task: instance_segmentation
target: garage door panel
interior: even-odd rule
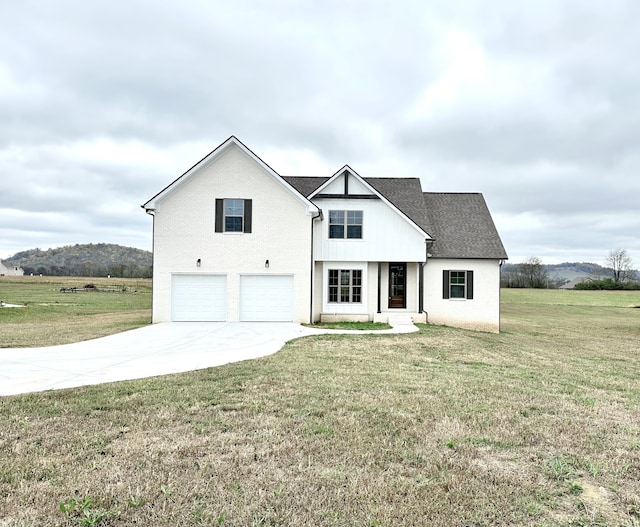
[[[293,275],[242,275],[240,279],[240,321],[292,321],[294,300],[293,289]]]
[[[172,312],[172,321],[226,321],[226,276],[222,275],[172,275],[172,296],[171,300]]]

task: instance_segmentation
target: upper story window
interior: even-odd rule
[[[238,199],[224,199],[224,232],[243,232],[244,216],[244,200]]]
[[[236,233],[251,233],[252,223],[252,200],[248,199],[216,199],[215,204],[215,232]]]
[[[347,210],[329,210],[329,238],[334,239],[362,239],[363,211]]]

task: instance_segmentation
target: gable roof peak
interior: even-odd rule
[[[328,179],[330,179],[341,175],[345,172],[349,172],[349,173],[358,177],[361,179],[363,179],[354,169],[347,164],[345,164]]]
[[[157,202],[170,193],[171,193],[181,186],[194,175],[200,172],[212,163],[232,146],[235,146],[264,171],[269,176],[282,185],[285,189],[307,205],[308,213],[317,213],[319,209],[307,197],[302,194],[241,141],[235,135],[231,135],[224,141],[208,154],[171,183],[155,195],[142,206],[146,212],[151,213],[155,211]]]

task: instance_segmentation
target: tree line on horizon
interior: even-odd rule
[[[504,264],[501,270],[501,287],[512,288],[559,288],[568,283],[569,279],[552,277],[549,270],[570,268],[584,275],[584,279],[574,285],[574,289],[583,290],[640,290],[640,273],[633,268],[633,262],[625,249],[614,249],[609,252],[605,259],[605,266],[588,263],[570,263],[545,265],[539,257],[531,257],[519,264]]]
[[[37,248],[19,252],[4,261],[8,265],[21,267],[26,275],[61,276],[79,276],[94,277],[107,276],[127,278],[150,278],[152,274],[152,253],[144,250],[112,244],[99,243],[97,244],[79,244],[44,250]]]

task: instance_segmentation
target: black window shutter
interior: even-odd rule
[[[215,199],[215,232],[223,232],[223,225],[224,203],[224,199]]]
[[[244,233],[252,233],[252,199],[244,199]]]
[[[450,272],[447,270],[443,270],[443,299],[448,299],[450,298],[449,287],[449,279],[450,281],[449,274]]]
[[[474,298],[474,294],[473,290],[474,286],[473,275],[474,275],[474,271],[470,270],[471,271],[467,271],[467,299],[472,299]]]

